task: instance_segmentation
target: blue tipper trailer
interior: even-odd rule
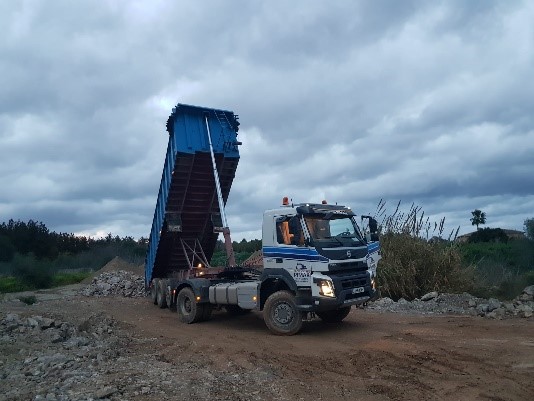
[[[189,324],[209,320],[213,310],[225,309],[229,314],[244,314],[255,310],[262,311],[266,325],[275,335],[292,335],[298,333],[305,321],[318,317],[327,323],[339,323],[349,315],[352,306],[360,305],[378,296],[376,285],[376,272],[380,254],[378,223],[372,216],[360,216],[368,221],[368,230],[363,232],[357,224],[356,215],[350,208],[338,205],[308,203],[290,204],[288,198],[284,198],[280,207],[263,212],[262,243],[263,254],[261,266],[238,266],[235,262],[229,228],[224,209],[235,174],[239,159],[237,135],[239,123],[234,112],[177,104],[167,122],[169,141],[146,257],[145,282],[154,304],[177,312],[180,321]],[[215,267],[210,264],[219,233],[223,233],[227,259],[225,266]]]
[[[145,287],[149,287],[153,278],[164,277],[186,278],[187,273],[198,263],[208,266],[223,225],[219,208],[215,175],[210,147],[211,142],[215,164],[219,176],[220,192],[225,205],[234,178],[239,159],[239,155],[237,135],[239,124],[237,115],[230,111],[178,104],[173,110],[166,123],[169,138],[164,166],[149,241],[145,262]]]

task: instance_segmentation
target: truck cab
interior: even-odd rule
[[[326,321],[340,321],[347,315],[352,305],[358,305],[377,297],[376,279],[377,263],[381,260],[376,220],[369,216],[364,216],[368,221],[369,232],[365,236],[357,223],[355,213],[349,208],[344,206],[312,203],[291,205],[284,199],[283,206],[277,209],[265,211],[263,221],[263,272],[260,278],[261,299],[265,300],[274,287],[285,287],[294,294],[297,307],[301,312],[314,312]]]
[[[291,205],[285,200],[280,208],[266,211],[263,216],[262,239],[263,266],[251,270],[243,267],[228,268],[211,275],[206,274],[205,269],[196,272],[192,270],[188,277],[156,278],[151,288],[152,301],[160,307],[169,307],[176,310],[182,322],[193,323],[208,320],[213,309],[225,308],[230,314],[239,314],[257,310],[262,311],[264,320],[270,331],[278,335],[293,335],[300,331],[305,319],[317,316],[327,323],[341,322],[349,313],[352,306],[364,303],[379,296],[376,286],[377,264],[381,258],[377,224],[375,219],[369,216],[360,216],[361,221],[367,220],[366,229],[362,231],[352,210],[344,206],[311,203]]]

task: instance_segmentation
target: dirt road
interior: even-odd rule
[[[64,299],[52,299],[30,306],[10,307],[0,304],[0,313],[15,312],[24,315],[47,314],[67,320],[79,320],[84,316],[100,312],[116,320],[124,335],[139,340],[129,343],[126,354],[145,360],[164,361],[171,375],[177,375],[181,365],[198,366],[199,372],[198,383],[203,380],[202,375],[224,372],[237,377],[245,372],[252,372],[257,381],[226,388],[226,394],[217,393],[221,399],[306,400],[534,400],[534,323],[532,319],[493,320],[476,317],[454,316],[431,316],[382,313],[353,309],[344,323],[336,326],[326,325],[319,321],[308,322],[301,334],[291,337],[276,337],[268,332],[259,312],[233,318],[223,311],[215,312],[210,321],[191,325],[180,324],[175,313],[160,309],[150,303],[148,299],[115,297],[93,298],[72,295]],[[125,378],[115,375],[109,378],[110,385]],[[185,399],[177,395],[168,394],[164,399]],[[129,399],[115,395],[110,400]],[[131,399],[152,399],[139,396]]]
[[[354,309],[342,325],[330,326],[318,321],[309,322],[300,335],[282,338],[271,335],[267,332],[260,313],[232,318],[223,312],[215,314],[209,322],[193,325],[179,325],[176,314],[166,310],[160,310],[144,300],[121,300],[106,301],[101,305],[117,319],[129,324],[144,336],[159,337],[166,346],[165,352],[169,357],[194,358],[199,354],[207,357],[213,365],[222,369],[230,363],[247,368],[264,365],[275,371],[277,379],[287,391],[290,399],[357,399],[364,400],[447,399],[534,400],[534,325],[532,321],[517,320],[500,321],[469,317],[442,316],[438,317],[412,316],[386,313],[378,314]]]

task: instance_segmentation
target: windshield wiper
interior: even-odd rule
[[[343,246],[344,245],[342,241],[338,238],[336,237],[338,236],[331,236],[327,237],[323,237],[326,239],[332,239],[336,240],[339,244]]]

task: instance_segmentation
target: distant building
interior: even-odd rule
[[[507,235],[510,240],[521,239],[522,239],[526,238],[525,233],[522,231],[515,230],[509,229],[502,229],[503,232]],[[457,242],[462,243],[468,242],[469,239],[471,235],[475,233],[476,231],[469,233],[458,236],[456,239]]]

